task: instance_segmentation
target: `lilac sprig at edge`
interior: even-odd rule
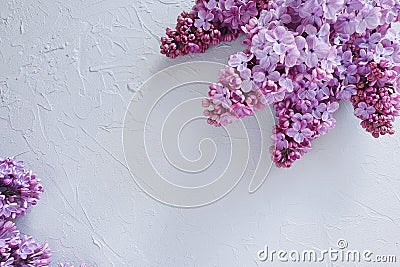
[[[278,167],[291,167],[294,162],[310,150],[312,141],[335,127],[336,123],[334,115],[339,108],[340,101],[350,101],[354,108],[354,115],[361,120],[361,126],[374,137],[394,133],[393,123],[396,116],[400,115],[400,97],[398,93],[400,84],[400,35],[392,28],[392,24],[399,21],[400,4],[398,0],[303,0],[278,0],[265,2],[241,0],[231,1],[197,1],[191,13],[192,20],[198,22],[191,26],[191,31],[206,31],[215,20],[216,27],[235,28],[238,24],[245,37],[244,44],[246,49],[229,57],[228,66],[220,71],[218,81],[210,85],[209,98],[203,100],[204,114],[209,118],[208,123],[215,126],[225,126],[243,117],[250,116],[270,105],[274,108],[277,119],[272,136],[274,144],[270,149],[273,160]],[[257,14],[243,12],[233,13],[227,12],[227,2],[229,8],[242,10],[244,6],[257,7]],[[194,51],[176,52],[173,57]],[[230,19],[220,13],[233,15],[236,20]],[[193,52],[204,52],[206,49],[198,49]]]
[[[14,223],[10,221],[0,220],[0,266],[4,267],[8,266],[13,267],[22,267],[29,266],[42,267],[49,266],[51,253],[47,243],[43,244],[36,243],[34,239],[30,236],[22,235],[20,233],[16,228]]]
[[[22,162],[14,160],[13,158],[0,159],[0,220],[6,220],[15,219],[16,217],[25,215],[26,211],[36,204],[40,197],[40,194],[43,193],[43,188],[40,181],[32,171],[25,170]]]
[[[48,243],[41,244],[36,242],[32,236],[24,235],[17,230],[15,224],[12,220],[24,216],[29,209],[36,204],[40,198],[40,194],[43,193],[43,187],[40,183],[40,181],[32,171],[25,169],[22,161],[17,161],[13,158],[0,159],[0,267],[24,267],[28,266],[41,267],[46,267],[50,265],[51,251],[48,246]],[[73,265],[67,263],[65,264],[59,264],[59,267],[73,267]],[[81,264],[80,267],[90,267],[85,264]]]

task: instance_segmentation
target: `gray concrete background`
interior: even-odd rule
[[[168,66],[186,61],[207,60],[224,63],[229,54],[242,49],[240,43],[222,44],[209,50],[205,55],[197,55],[171,60],[159,54],[159,39],[166,26],[173,26],[178,13],[192,5],[191,1],[129,1],[125,0],[103,1],[48,1],[4,1],[0,2],[0,132],[1,156],[18,156],[42,179],[45,191],[40,202],[28,215],[17,222],[23,232],[34,236],[40,242],[48,241],[53,251],[53,262],[83,262],[96,266],[269,266],[257,260],[257,252],[267,244],[272,249],[327,249],[335,246],[338,239],[345,238],[351,249],[368,249],[377,254],[397,254],[399,259],[400,225],[400,134],[375,140],[362,130],[349,105],[343,105],[337,115],[337,128],[315,142],[313,150],[289,170],[273,168],[267,180],[255,194],[248,194],[248,188],[252,171],[251,162],[240,184],[229,195],[212,205],[195,209],[183,209],[166,206],[152,199],[136,185],[127,168],[122,149],[122,128],[125,111],[134,93],[147,78]],[[195,177],[177,173],[157,150],[155,141],[152,157],[161,172],[177,183],[200,184],[210,182],[224,164],[229,147],[222,130],[212,128],[198,121],[195,130],[182,131],[182,151],[190,158],[196,158],[199,152],[194,148],[200,136],[209,135],[220,145],[217,166]],[[207,94],[207,85],[177,89],[164,103],[165,108],[186,98]],[[256,151],[261,142],[253,119],[249,118],[244,121],[252,135],[252,145]],[[314,266],[358,266],[339,263],[327,263]],[[198,137],[192,138],[194,132],[200,132]],[[274,266],[289,266],[274,262]]]

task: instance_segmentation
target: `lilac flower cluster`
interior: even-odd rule
[[[380,31],[370,35],[354,40],[355,45],[352,50],[356,58],[354,62],[361,67],[358,68],[358,77],[355,89],[355,93],[350,99],[354,107],[356,116],[362,120],[361,125],[377,139],[380,135],[390,134],[394,134],[394,130],[393,125],[395,117],[400,115],[400,95],[398,92],[400,84],[400,45],[398,41],[398,34],[392,29],[385,31]]]
[[[35,205],[39,199],[40,195],[43,191],[43,188],[40,182],[32,172],[24,169],[23,163],[19,161],[18,162],[11,158],[4,159],[0,159],[0,220],[5,220],[14,219],[18,216],[23,216],[28,209]]]
[[[26,214],[27,210],[36,204],[43,190],[40,180],[30,171],[25,170],[23,162],[14,160],[13,158],[0,159],[0,267],[24,267],[28,266],[37,267],[42,267],[49,266],[51,253],[47,243],[43,244],[37,243],[31,236],[23,235],[17,230],[15,224],[11,220]],[[71,265],[61,265],[59,266],[74,267]],[[81,267],[89,267],[82,263]]]
[[[278,120],[273,132],[273,137],[275,145],[271,150],[275,163],[281,167],[288,167],[310,149],[312,140],[325,133],[335,125],[336,121],[332,116],[339,106],[329,82],[333,75],[333,69],[337,64],[327,61],[329,52],[333,49],[327,38],[317,37],[329,34],[329,23],[318,29],[310,25],[302,29],[305,37],[284,26],[292,23],[293,14],[289,15],[286,8],[271,5],[269,11],[263,11],[258,19],[252,18],[245,28],[246,36],[245,43],[249,44],[249,48],[245,52],[241,52],[231,56],[228,62],[229,66],[220,73],[218,82],[210,86],[210,100],[203,101],[203,107],[213,106],[205,111],[205,115],[209,117],[208,123],[218,126],[226,125],[237,119],[248,116],[270,104],[274,106]]]
[[[36,243],[34,239],[30,236],[22,235],[20,233],[16,228],[14,223],[10,221],[0,220],[0,266],[20,267],[31,266],[39,267],[44,266],[49,266],[50,262],[50,256],[51,254],[47,243],[43,244]]]
[[[399,21],[400,2],[396,0],[275,0],[256,4],[258,16],[246,17],[247,23],[240,28],[246,35],[244,42],[248,49],[231,56],[228,61],[229,66],[220,71],[218,81],[210,86],[209,99],[203,100],[208,123],[217,126],[224,126],[262,109],[267,105],[273,105],[278,118],[272,137],[275,145],[271,149],[272,158],[278,167],[290,167],[294,162],[311,149],[311,141],[327,132],[335,126],[336,122],[333,115],[339,108],[339,100],[352,101],[355,115],[362,120],[361,125],[375,137],[394,133],[393,124],[394,118],[400,114],[400,96],[398,92],[400,84],[400,35],[392,29],[392,23]],[[208,5],[212,1],[202,1],[202,5],[196,2],[196,6]],[[236,27],[238,22],[224,21]]]

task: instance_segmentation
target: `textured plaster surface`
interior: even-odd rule
[[[159,54],[159,39],[166,26],[173,26],[177,13],[193,4],[189,1],[147,1],[127,0],[99,1],[1,0],[0,6],[0,156],[18,156],[42,179],[46,191],[38,205],[17,222],[22,232],[34,235],[39,242],[48,241],[53,251],[53,262],[86,262],[94,266],[288,266],[291,264],[264,263],[257,260],[257,252],[267,244],[272,249],[312,249],[321,250],[336,246],[337,239],[345,238],[352,249],[368,249],[377,254],[393,254],[400,258],[400,134],[375,140],[362,130],[349,105],[343,105],[337,115],[337,128],[314,143],[314,150],[288,170],[273,168],[267,180],[255,194],[249,194],[247,190],[251,175],[251,166],[239,185],[227,196],[215,204],[195,209],[182,209],[165,206],[143,193],[131,177],[124,159],[121,135],[125,111],[134,93],[147,78],[166,67],[183,61],[208,60],[225,63],[228,55],[241,49],[240,43],[222,44],[209,50],[207,54],[170,60]],[[172,174],[171,180],[179,178],[158,152],[151,156],[160,163],[161,172]],[[190,157],[198,157],[198,151],[193,151],[192,137],[182,137],[182,149]],[[361,265],[325,262],[312,266],[392,266],[383,264]],[[209,182],[216,174],[198,175],[194,183]],[[207,85],[193,89],[198,95],[207,93]],[[220,137],[218,130],[206,130],[208,126],[204,123],[205,132],[211,131],[215,138]],[[220,158],[222,165],[225,159],[223,146]],[[251,129],[252,119],[245,121]],[[260,141],[254,141],[253,145],[256,149]],[[311,266],[305,263],[292,266]]]

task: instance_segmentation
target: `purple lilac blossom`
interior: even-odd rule
[[[355,113],[361,120],[361,126],[375,137],[394,133],[393,124],[395,117],[400,115],[400,96],[398,92],[400,85],[400,35],[390,27],[392,23],[399,21],[400,4],[393,0],[306,0],[238,1],[232,0],[220,1],[198,0],[192,13],[182,15],[178,22],[177,29],[168,31],[168,37],[162,40],[162,52],[168,56],[173,57],[193,52],[203,52],[212,44],[217,44],[221,41],[232,41],[242,32],[245,36],[243,44],[247,46],[245,50],[230,57],[228,62],[229,66],[221,71],[217,82],[210,86],[209,99],[202,102],[209,123],[216,126],[226,125],[245,116],[250,116],[269,105],[273,105],[277,118],[272,137],[276,145],[270,149],[274,161],[278,167],[289,167],[311,149],[311,142],[337,125],[333,115],[339,109],[339,101],[349,101],[353,104]],[[197,30],[193,24],[196,19],[211,23],[209,31],[204,31],[204,24]],[[205,13],[199,14],[201,10],[212,13],[214,17],[213,21],[205,20]]]
[[[17,231],[14,223],[10,221],[0,221],[0,262],[1,266],[25,267],[26,266],[45,267],[49,266],[51,253],[48,247],[47,243],[43,244],[36,243],[34,239],[31,236],[21,235],[19,231]]]
[[[30,171],[24,169],[24,165],[21,161],[17,161],[12,158],[7,158],[3,159],[0,159],[0,220],[9,219],[14,219],[18,216],[23,216],[26,212],[28,210],[37,203],[43,190],[40,180]]]
[[[211,22],[214,18],[214,15],[203,10],[200,10],[198,14],[199,18],[195,20],[194,25],[198,28],[202,28],[207,31],[210,29],[211,25],[210,21]]]
[[[25,170],[22,162],[11,158],[0,159],[0,266],[5,267],[23,267],[27,266],[46,267],[50,265],[50,259],[51,253],[47,243],[43,244],[37,243],[32,236],[22,235],[16,228],[15,224],[11,220],[19,216],[23,216],[30,207],[36,204],[39,199],[39,194],[43,192],[43,189],[35,175],[30,171]],[[82,264],[81,267],[89,267],[86,265]],[[70,266],[68,265],[60,265],[63,266]]]

